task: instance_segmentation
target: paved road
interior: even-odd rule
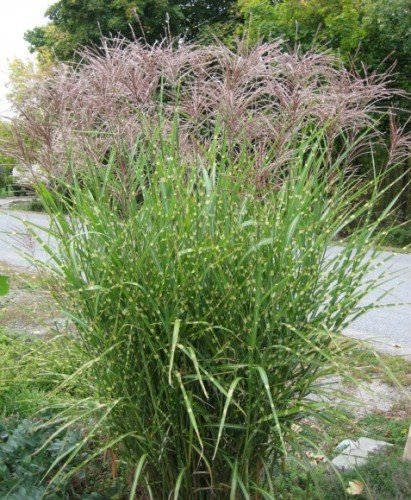
[[[396,304],[391,307],[385,307],[371,311],[352,323],[345,333],[356,338],[372,340],[376,347],[382,351],[403,355],[411,358],[411,254],[404,254],[383,252],[380,257],[382,261],[389,257],[389,261],[383,264],[384,271],[395,274],[391,281],[378,290],[373,291],[364,302],[377,302],[381,304]],[[29,220],[41,226],[47,226],[48,220],[46,215],[38,213],[2,210],[0,206],[0,260],[12,265],[21,266],[27,266],[25,259],[15,251],[16,245],[37,258],[45,259],[46,255],[33,239],[28,237],[22,220]],[[392,290],[383,298],[378,300],[384,290]]]
[[[353,322],[346,331],[347,334],[359,339],[371,340],[377,349],[383,352],[402,355],[411,360],[411,254],[392,253],[384,252],[379,256],[381,260],[389,259],[381,265],[385,271],[392,276],[389,282],[372,291],[362,303],[376,303],[382,306],[367,313]],[[383,291],[388,291],[387,295],[381,298]]]
[[[2,209],[0,205],[0,260],[10,265],[28,267],[27,259],[21,254],[26,254],[37,259],[47,260],[47,256],[43,249],[38,245],[33,237],[29,235],[26,227],[24,221],[29,221],[39,226],[47,227],[49,223],[48,217],[42,213],[18,211],[10,211]],[[42,238],[47,238],[47,234],[39,230],[38,233]]]

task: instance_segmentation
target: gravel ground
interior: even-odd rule
[[[38,336],[47,336],[57,329],[62,329],[66,324],[66,320],[62,316],[59,307],[55,304],[40,275],[28,272],[26,268],[11,267],[4,263],[0,262],[0,272],[10,276],[10,292],[6,296],[0,297],[0,325],[5,331],[21,333]]]

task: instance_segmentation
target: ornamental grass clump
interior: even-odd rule
[[[172,40],[150,46],[140,40],[131,42],[120,38],[102,39],[99,47],[83,49],[79,55],[81,62],[74,64],[56,64],[40,78],[36,75],[29,76],[11,97],[16,115],[12,121],[9,140],[0,147],[20,163],[30,168],[35,164],[41,165],[43,171],[58,178],[68,174],[67,167],[71,161],[79,171],[92,159],[94,163],[105,164],[113,148],[119,151],[126,146],[131,150],[140,134],[157,125],[158,108],[161,104],[163,125],[170,130],[175,116],[179,115],[181,155],[199,154],[198,142],[209,148],[217,121],[222,122],[231,150],[235,150],[245,137],[260,149],[261,157],[275,145],[276,154],[271,163],[262,162],[256,157],[257,181],[262,183],[287,159],[292,136],[312,122],[325,128],[331,151],[339,148],[338,139],[342,133],[358,145],[352,151],[353,156],[370,143],[358,141],[366,129],[373,129],[373,142],[385,151],[382,163],[390,163],[399,156],[386,143],[385,133],[379,132],[377,119],[388,112],[388,105],[399,92],[389,88],[389,75],[369,74],[346,69],[339,58],[328,52],[302,52],[298,49],[285,51],[280,40],[249,47],[245,41],[237,41],[234,50],[218,42],[205,46]],[[394,143],[400,132],[394,125],[392,132]]]
[[[364,278],[373,265],[371,246],[378,221],[370,222],[370,214],[377,197],[377,182],[369,203],[362,202],[371,187],[346,171],[345,162],[351,147],[342,147],[338,160],[329,160],[325,131],[312,129],[295,137],[288,161],[268,187],[258,187],[251,146],[238,151],[235,161],[225,152],[228,146],[223,130],[216,128],[211,146],[196,160],[188,162],[179,147],[179,126],[175,123],[168,135],[161,128],[151,133],[151,141],[140,140],[128,157],[127,176],[119,176],[114,152],[104,168],[90,166],[80,175],[73,170],[73,184],[63,183],[58,195],[41,189],[40,195],[52,219],[51,231],[58,249],[47,247],[53,261],[49,268],[64,289],[61,304],[77,327],[73,339],[84,359],[84,366],[75,373],[89,388],[89,398],[79,403],[90,424],[89,402],[94,400],[96,409],[90,436],[102,429],[107,441],[96,453],[111,447],[132,469],[130,484],[131,498],[276,498],[271,480],[280,460],[289,453],[296,439],[304,445],[303,418],[330,419],[331,411],[319,395],[323,391],[322,378],[339,370],[340,333],[353,317],[365,311],[357,304],[375,283]],[[356,222],[343,246],[335,249],[333,240],[351,223]],[[81,451],[81,445],[61,461],[61,468]]]

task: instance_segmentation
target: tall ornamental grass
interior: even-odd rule
[[[73,182],[52,195],[45,188],[39,192],[52,220],[51,232],[56,241],[57,251],[47,246],[52,258],[51,271],[64,290],[62,305],[77,327],[73,337],[84,358],[84,366],[74,374],[89,386],[89,399],[97,402],[90,436],[100,429],[108,440],[99,450],[113,446],[132,469],[130,484],[131,498],[175,499],[212,498],[276,498],[271,481],[280,461],[290,452],[300,420],[332,418],[322,396],[322,378],[339,370],[340,333],[353,317],[364,312],[357,303],[375,283],[367,281],[366,274],[373,266],[372,236],[379,221],[370,222],[371,209],[378,198],[376,181],[371,199],[364,203],[364,195],[371,187],[345,170],[350,145],[344,144],[337,159],[331,160],[324,130],[300,133],[290,145],[288,163],[264,189],[255,183],[255,160],[247,146],[234,159],[225,153],[228,147],[225,134],[216,127],[210,147],[190,163],[181,152],[177,124],[168,135],[160,128],[152,133],[151,141],[139,141],[128,157],[127,176],[119,176],[114,152],[105,167],[89,165],[80,175],[73,168]],[[350,223],[351,231],[343,246],[334,251],[335,239]],[[67,453],[61,466],[82,450],[81,446]],[[304,443],[304,428],[298,439]],[[269,154],[260,161],[271,162]]]
[[[79,64],[57,64],[40,78],[35,74],[28,77],[12,98],[16,115],[12,121],[9,141],[0,147],[30,169],[34,163],[50,174],[59,177],[67,175],[68,160],[75,160],[75,167],[80,170],[91,159],[96,163],[105,163],[113,148],[133,147],[139,135],[157,123],[157,111],[161,103],[163,126],[171,129],[175,115],[179,115],[181,155],[199,154],[198,142],[209,148],[217,121],[222,121],[232,151],[246,138],[259,148],[263,157],[275,144],[276,154],[271,163],[255,161],[259,174],[255,180],[262,183],[287,159],[292,136],[313,122],[325,128],[331,151],[339,148],[338,140],[342,133],[358,144],[351,152],[353,156],[368,142],[358,140],[366,129],[373,128],[373,143],[384,150],[381,163],[393,164],[410,144],[410,138],[392,122],[391,141],[388,146],[385,135],[379,132],[377,119],[387,114],[388,106],[399,92],[389,89],[389,75],[367,74],[364,67],[359,74],[353,69],[347,70],[335,55],[310,51],[303,53],[297,49],[286,52],[279,41],[249,47],[244,41],[239,41],[233,50],[218,42],[205,46],[173,41],[150,46],[141,41],[117,39],[101,39],[101,46],[82,50]]]

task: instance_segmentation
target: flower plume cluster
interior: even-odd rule
[[[211,140],[217,122],[223,127],[230,144],[230,150],[235,151],[237,145],[246,141],[264,157],[268,149],[276,148],[276,161],[255,166],[260,179],[266,178],[287,159],[289,139],[310,123],[326,127],[331,145],[341,134],[353,140],[367,127],[372,127],[373,120],[393,91],[387,88],[388,77],[374,75],[363,77],[344,68],[335,57],[327,53],[284,52],[279,42],[261,44],[250,49],[239,41],[236,50],[218,44],[208,47],[182,43],[149,46],[139,41],[132,42],[117,38],[103,40],[100,48],[82,50],[80,63],[75,65],[60,64],[41,82],[27,83],[25,94],[15,105],[18,115],[13,124],[13,140],[8,152],[26,165],[39,164],[53,175],[62,175],[69,162],[79,167],[90,161],[104,164],[112,149],[130,151],[141,134],[150,134],[150,128],[161,118],[165,131],[178,116],[180,124],[181,150],[189,154],[198,154]]]

